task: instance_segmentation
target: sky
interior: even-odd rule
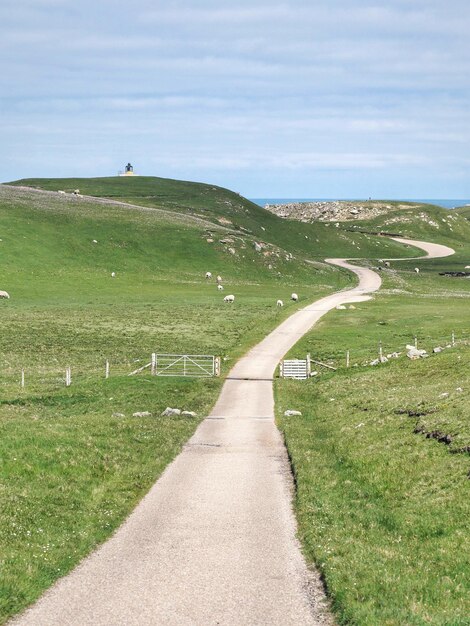
[[[0,0],[0,48],[2,67],[0,74],[0,181],[29,177],[114,176],[130,160],[138,174],[211,182],[255,198],[470,198],[470,47],[469,43],[470,3],[466,0],[313,0],[281,2],[274,0],[175,0],[20,0]]]

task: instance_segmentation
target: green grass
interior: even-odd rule
[[[307,382],[279,380],[276,385],[278,419],[286,441],[297,481],[296,504],[300,537],[308,560],[320,568],[340,624],[363,626],[435,625],[462,626],[470,624],[470,581],[468,520],[470,516],[469,481],[470,459],[466,449],[470,444],[470,382],[468,371],[470,361],[468,309],[470,281],[439,276],[439,270],[463,267],[465,249],[455,258],[414,262],[392,263],[392,269],[382,272],[384,286],[371,302],[356,304],[354,309],[332,311],[294,347],[290,355],[300,357],[309,351],[315,359],[338,366],[337,372],[323,372]],[[418,337],[419,345],[431,352],[433,347],[449,345],[454,330],[458,345],[416,363],[406,359],[404,346]],[[385,354],[400,351],[402,356],[376,368],[368,365],[377,355],[380,341]],[[286,408],[302,410],[302,418],[284,418]],[[351,367],[346,369],[345,356],[350,349]],[[418,262],[422,271],[417,275],[411,270]],[[449,434],[450,444],[437,441]]]
[[[414,256],[415,250],[369,234],[350,232],[351,224],[304,224],[282,220],[228,190],[202,184],[143,177],[131,179],[28,179],[16,183],[50,190],[79,188],[83,194],[132,202],[136,208],[86,199],[0,187],[0,288],[9,291],[12,299],[0,301],[3,346],[0,355],[0,623],[23,608],[115,530],[187,440],[218,395],[222,380],[155,379],[145,374],[130,379],[125,374],[149,360],[150,352],[189,352],[222,355],[224,374],[240,355],[297,308],[330,292],[356,284],[353,276],[322,263],[324,256],[377,257]],[[339,402],[364,402],[361,385],[353,394],[349,382],[356,379],[365,383],[368,410],[384,419],[372,379],[388,391],[387,372],[395,372],[396,394],[383,406],[392,412],[387,437],[405,432],[426,464],[428,448],[445,461],[433,468],[445,484],[457,485],[465,459],[413,430],[459,429],[452,446],[461,448],[466,440],[466,394],[455,395],[415,423],[394,412],[397,407],[412,411],[421,401],[414,390],[412,402],[405,404],[405,388],[417,374],[465,353],[450,351],[425,362],[374,369],[352,368],[307,384],[283,383],[277,389],[281,409],[295,398],[307,418],[283,423],[297,473],[299,517],[307,554],[321,566],[343,623],[400,624],[385,612],[398,610],[384,594],[380,621],[367,621],[375,610],[376,573],[372,566],[375,545],[383,547],[380,523],[369,544],[357,542],[356,557],[367,561],[361,570],[365,609],[356,622],[358,598],[346,591],[350,582],[331,572],[327,551],[315,548],[322,517],[310,500],[317,475],[337,485],[338,491],[328,488],[322,505],[327,511],[346,503],[329,535],[328,547],[339,552],[334,568],[355,571],[350,558],[342,559],[343,526],[361,536],[361,525],[354,526],[355,504],[349,504],[342,480],[351,480],[359,494],[364,476],[357,478],[334,459],[336,449],[345,460],[351,437]],[[467,221],[437,229],[419,217],[414,224],[405,221],[407,232],[455,246],[459,254],[451,261],[401,261],[401,269],[384,272],[384,292],[373,302],[330,314],[317,329],[294,349],[340,363],[347,345],[354,361],[367,360],[380,339],[391,352],[416,335],[430,346],[456,331],[458,338],[468,337],[466,310],[469,283],[437,276],[442,269],[458,268],[467,263]],[[462,624],[460,580],[462,569],[457,558],[446,576],[457,585],[447,603],[448,581],[428,589],[430,599],[413,590],[414,618],[421,619],[442,590],[451,618],[441,624]],[[376,473],[374,509],[378,519],[386,519],[389,506],[380,489],[387,484],[386,473]],[[198,419],[158,418],[167,405],[197,411]],[[457,541],[462,500],[458,488],[448,536]],[[207,270],[224,277],[225,293],[203,278]],[[332,421],[323,416],[334,390],[338,400]],[[73,387],[64,388],[64,368],[72,365]],[[414,590],[417,584],[410,567],[401,571]],[[134,411],[151,411],[154,417],[140,420],[131,417]],[[221,298],[231,292],[237,297],[234,306],[225,306]],[[442,391],[437,369],[430,379],[434,390]],[[112,377],[104,381],[104,360],[110,360]],[[19,389],[21,367],[26,369],[26,389]],[[292,290],[301,294],[299,305],[288,302]],[[455,385],[467,390],[452,364]],[[372,231],[381,224],[360,224],[361,229]],[[318,423],[327,424],[329,430],[319,437]],[[282,311],[274,305],[279,297],[287,303]],[[254,241],[265,243],[262,252],[255,252]],[[382,436],[380,420],[373,437]],[[404,461],[399,453],[394,456],[396,466]],[[308,414],[313,396],[316,412]],[[380,460],[382,443],[373,454]],[[434,545],[432,531],[426,545]],[[412,272],[419,263],[419,278]],[[362,508],[367,499],[357,496]]]
[[[350,223],[340,224],[337,229],[334,224],[301,224],[295,221],[282,219],[230,190],[207,184],[172,180],[155,177],[110,177],[86,179],[24,179],[11,183],[51,191],[63,190],[68,192],[78,188],[83,194],[126,201],[143,206],[159,208],[179,214],[201,217],[215,224],[227,226],[240,235],[252,235],[258,240],[269,242],[296,256],[320,260],[333,255],[344,257],[356,257],[360,256],[373,258],[385,254],[391,257],[401,257],[412,256],[412,250],[408,251],[395,242],[350,231]]]
[[[1,300],[2,344],[0,364],[0,623],[26,606],[115,530],[178,452],[217,398],[222,380],[153,379],[144,374],[129,379],[126,374],[149,360],[151,352],[204,353],[223,356],[223,372],[244,352],[297,307],[321,295],[353,283],[351,277],[324,264],[309,265],[301,258],[286,258],[286,251],[268,242],[262,253],[256,252],[250,235],[183,214],[119,206],[0,187],[0,244],[1,288],[10,292],[11,300]],[[158,417],[167,405],[198,412],[199,419],[165,419]],[[224,277],[225,292],[218,292],[214,281],[204,280],[207,269]],[[64,369],[72,366],[72,388],[64,388]],[[131,417],[135,411],[150,411],[154,417],[144,420]],[[104,380],[104,360],[110,360],[112,378]],[[302,296],[299,305],[288,302],[293,289]],[[227,292],[237,295],[233,306],[221,301]],[[26,389],[20,390],[20,369],[25,368]],[[281,311],[274,305],[280,296],[287,304]],[[112,418],[113,413],[124,413],[126,418]]]

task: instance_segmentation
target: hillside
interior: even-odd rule
[[[53,191],[63,191],[70,192],[78,188],[83,195],[107,198],[204,218],[212,223],[225,226],[240,234],[250,235],[262,243],[271,243],[294,255],[303,255],[316,260],[323,260],[326,256],[374,257],[387,251],[387,256],[413,256],[413,251],[409,251],[392,241],[372,239],[359,232],[353,232],[342,224],[336,229],[334,224],[324,223],[304,224],[301,229],[296,222],[284,220],[235,193],[212,185],[152,177],[111,177],[86,179],[22,179],[9,184]]]

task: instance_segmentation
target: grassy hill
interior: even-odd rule
[[[283,220],[232,192],[215,186],[148,177],[83,179],[25,179],[0,188],[0,288],[9,291],[12,299],[0,301],[3,340],[0,361],[0,623],[33,601],[52,581],[63,575],[118,526],[184,444],[217,397],[222,379],[192,380],[154,378],[145,374],[129,378],[128,372],[148,362],[151,352],[201,353],[222,355],[224,373],[244,351],[299,306],[354,283],[350,275],[322,263],[324,256],[367,257],[410,257],[417,251],[369,233],[391,226],[384,221],[344,224],[305,224]],[[379,339],[394,349],[416,331],[422,340],[439,340],[455,329],[460,339],[468,336],[466,305],[470,283],[438,276],[441,268],[461,268],[469,251],[466,218],[438,223],[442,215],[430,207],[425,218],[392,223],[406,235],[450,244],[460,252],[452,261],[400,261],[384,272],[384,293],[343,316],[335,311],[310,335],[294,351],[301,355],[308,349],[323,359],[341,359],[346,345],[362,359]],[[296,385],[278,388],[279,407],[297,400],[310,420],[307,428],[303,420],[283,425],[291,454],[298,471],[299,494],[310,490],[311,471],[316,472],[320,453],[313,446],[322,441],[309,410],[314,401],[323,420],[330,395],[342,399],[331,420],[333,440],[349,432],[341,421],[351,408],[348,403],[364,401],[359,381],[387,389],[387,367],[372,377],[369,370],[353,369],[307,384],[298,395]],[[328,556],[313,549],[309,530],[318,523],[316,505],[303,500],[298,509],[308,556],[321,563],[340,612],[353,615],[352,602],[330,574]],[[196,411],[199,418],[160,418],[166,405]],[[299,435],[310,465],[302,472],[295,440]],[[423,361],[419,376],[430,375],[433,382],[444,375]],[[206,271],[223,276],[224,293],[204,277]],[[411,372],[394,373],[393,386],[404,389]],[[429,440],[413,435],[414,443],[425,456]],[[327,492],[345,502],[348,489],[341,491],[342,477],[337,490]],[[64,387],[64,369],[71,365],[73,386]],[[235,305],[224,305],[222,298],[230,292],[236,295]],[[111,362],[111,379],[104,379],[104,360]],[[153,418],[133,418],[135,411],[151,411]],[[300,305],[288,301],[292,290],[300,294]],[[79,188],[83,197],[56,193]],[[465,415],[465,393],[459,401],[459,416]],[[21,368],[25,368],[26,388],[20,389]],[[274,305],[279,297],[287,304],[282,310]],[[418,263],[422,271],[418,277],[411,269]],[[379,436],[381,416],[373,432]],[[438,471],[448,471],[445,459]],[[444,428],[435,421],[428,428]],[[442,413],[449,420],[453,411]]]
[[[393,241],[381,240],[351,231],[342,224],[338,229],[332,224],[299,224],[294,221],[284,220],[235,193],[226,189],[207,184],[179,181],[154,177],[108,177],[110,178],[74,179],[23,179],[9,184],[32,187],[52,191],[64,190],[68,192],[79,189],[82,194],[124,201],[144,206],[159,208],[187,215],[199,216],[215,224],[226,226],[239,233],[251,235],[259,240],[269,242],[282,248],[295,255],[301,255],[320,260],[333,254],[344,257],[364,256],[373,258],[386,252],[388,256],[413,256],[413,251],[408,251]]]

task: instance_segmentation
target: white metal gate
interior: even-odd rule
[[[308,378],[310,374],[311,365],[310,364],[310,357],[308,354],[306,359],[287,359],[282,361],[280,365],[280,376],[286,378],[293,378],[295,379],[304,380]]]
[[[153,375],[160,376],[177,376],[200,377],[212,377],[220,375],[220,357],[216,357],[212,355],[195,355],[155,354],[152,357],[152,365],[151,370]]]

